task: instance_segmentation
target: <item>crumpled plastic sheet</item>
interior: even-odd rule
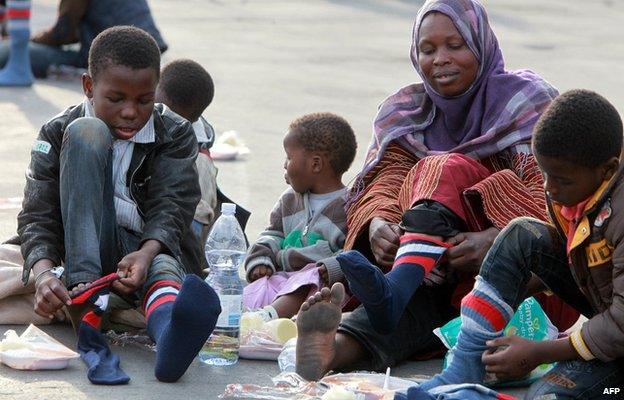
[[[149,349],[151,351],[156,352],[156,346],[155,344],[144,331],[132,332],[117,333],[112,330],[105,333],[105,337],[114,345],[124,347],[127,345],[134,345],[145,348]]]
[[[388,390],[383,390],[384,374],[361,372],[329,375],[318,382],[309,382],[293,372],[283,372],[272,379],[274,387],[267,387],[251,384],[231,384],[227,386],[224,393],[218,397],[222,399],[271,400],[291,399],[298,400],[321,400],[322,395],[326,393],[333,385],[338,385],[355,393],[357,400],[390,400],[394,398],[394,394],[396,390],[404,391],[415,383],[411,381],[394,377],[390,378]]]

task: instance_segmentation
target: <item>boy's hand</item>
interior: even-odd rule
[[[122,279],[113,283],[111,287],[123,295],[129,295],[133,293],[143,285],[146,279],[149,268],[154,258],[162,249],[162,245],[157,240],[147,240],[139,250],[128,254],[118,264],[118,273]]]
[[[71,300],[67,290],[59,278],[48,272],[43,272],[52,268],[53,262],[46,263],[50,260],[39,260],[33,267],[33,272],[39,277],[35,283],[35,312],[42,316],[52,319],[55,313],[59,311],[64,305],[71,305]],[[44,275],[38,275],[42,273]]]
[[[518,379],[527,375],[541,363],[536,344],[537,342],[525,339],[518,336],[506,336],[485,342],[490,348],[483,353],[482,360],[485,365],[486,372],[494,373],[498,379],[503,380]],[[500,346],[503,348],[498,351]]]
[[[258,265],[253,268],[249,276],[250,277],[250,281],[252,282],[261,278],[265,276],[270,277],[273,273],[273,271],[271,267],[264,265]]]
[[[393,223],[388,222],[378,217],[372,219],[369,225],[369,239],[371,246],[371,250],[379,266],[384,267],[389,267],[393,264],[399,245],[401,231],[398,225]]]
[[[140,250],[127,254],[118,264],[118,273],[122,278],[112,284],[113,288],[121,294],[124,295],[129,295],[133,293],[142,286],[146,279],[147,273],[153,259],[150,255],[145,252]]]

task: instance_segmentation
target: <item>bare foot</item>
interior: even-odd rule
[[[72,288],[69,292],[69,296],[73,298],[77,296],[82,293],[90,287],[91,287],[92,283],[90,282],[86,282],[88,283],[80,283]]]
[[[342,311],[340,306],[345,296],[344,286],[340,283],[335,283],[331,289],[327,288],[322,289],[302,304],[297,317],[298,334],[296,356],[296,372],[307,380],[317,380],[330,370],[332,362],[335,356],[335,336],[341,319]]]

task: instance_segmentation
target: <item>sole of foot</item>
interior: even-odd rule
[[[310,297],[303,303],[297,316],[298,342],[296,353],[296,372],[304,378],[311,381],[319,379],[330,370],[335,354],[335,335],[342,316],[341,304],[345,296],[344,286],[340,283],[336,283],[330,288],[324,288]]]

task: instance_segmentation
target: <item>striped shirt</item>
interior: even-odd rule
[[[127,140],[113,139],[113,161],[114,205],[116,213],[116,221],[119,226],[136,232],[142,232],[144,222],[141,218],[138,211],[137,205],[131,197],[129,188],[126,184],[126,178],[129,166],[132,158],[134,143],[153,143],[155,139],[154,120],[152,115],[146,124],[138,131],[136,135]],[[87,100],[85,100],[85,117],[96,117],[91,103]]]

